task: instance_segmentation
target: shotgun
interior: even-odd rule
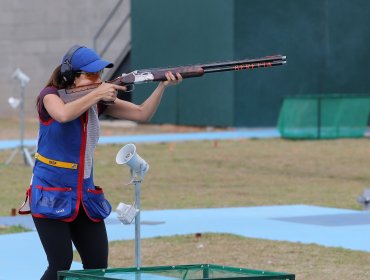
[[[143,83],[164,81],[167,80],[165,73],[171,71],[175,76],[178,72],[184,79],[188,78],[199,77],[209,73],[229,71],[251,70],[261,68],[265,68],[282,65],[286,64],[286,56],[280,55],[273,55],[260,58],[248,59],[233,61],[220,62],[200,65],[180,66],[175,67],[157,68],[138,70],[122,75],[108,82],[113,84],[126,86]],[[64,102],[69,102],[79,98],[89,93],[100,85],[100,83],[90,85],[66,89],[61,89],[57,91]],[[115,102],[103,102],[106,104],[112,104]]]

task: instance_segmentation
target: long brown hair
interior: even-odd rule
[[[60,65],[56,67],[52,73],[45,86],[46,87],[55,87],[59,89],[64,88],[65,88],[68,86],[64,79],[62,78],[61,71],[61,65]]]
[[[45,86],[46,87],[54,87],[58,89],[67,88],[73,85],[73,81],[72,84],[67,82],[63,78],[61,74],[61,65],[58,65],[53,71]],[[39,97],[37,97],[36,106],[37,109],[39,105]]]

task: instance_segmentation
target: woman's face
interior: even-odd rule
[[[95,72],[96,73],[84,72],[82,71],[77,73],[80,74],[75,78],[75,82],[74,83],[76,87],[89,85],[102,82],[101,77],[103,71]]]

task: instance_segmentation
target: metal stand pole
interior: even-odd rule
[[[24,99],[25,85],[23,82],[21,85],[21,91],[20,112],[20,146],[16,148],[15,149],[5,163],[7,165],[11,162],[19,150],[22,153],[24,161],[25,164],[31,166],[29,167],[33,167],[34,163],[32,159],[31,155],[27,148],[24,145]]]
[[[142,180],[140,179],[141,180],[136,180],[134,181],[135,185],[135,203],[136,207],[139,211],[135,217],[135,264],[138,270],[140,269],[141,265],[141,245],[140,224],[140,216],[141,210],[140,187]]]
[[[117,208],[118,217],[121,222],[125,224],[131,224],[135,218],[135,264],[137,270],[135,274],[135,280],[141,280],[141,227],[141,223],[140,219],[141,215],[141,184],[144,180],[144,175],[149,169],[149,165],[137,154],[136,150],[136,146],[133,144],[127,144],[119,150],[116,156],[116,164],[127,164],[130,168],[130,182],[125,185],[135,184],[135,200],[134,205],[127,205],[121,202]]]

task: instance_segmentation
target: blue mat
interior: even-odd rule
[[[190,141],[209,140],[243,139],[244,138],[276,138],[281,136],[276,129],[249,129],[247,130],[224,131],[220,132],[207,132],[185,133],[167,133],[163,134],[141,135],[112,136],[102,136],[99,140],[99,144],[110,144],[139,143],[168,142]],[[0,149],[12,149],[17,147],[21,144],[19,140],[0,140]],[[23,142],[25,146],[34,146],[38,143],[36,139],[27,139]]]
[[[144,223],[141,227],[141,234],[142,238],[200,233],[220,233],[235,234],[244,237],[293,242],[299,242],[309,244],[313,243],[318,245],[370,252],[369,234],[370,230],[370,221],[366,212],[351,210],[302,205],[282,206],[248,207],[206,209],[167,210],[145,211],[141,212],[141,219]],[[47,265],[46,258],[36,232],[0,235],[0,261],[2,268],[0,272],[0,280],[39,279]],[[107,220],[107,229],[109,241],[120,240],[134,240],[134,225],[122,225],[117,221],[116,214],[112,213]],[[30,216],[23,218],[0,217],[0,224],[15,224],[27,221],[25,225],[33,227]],[[131,263],[123,263],[122,267],[134,266],[134,259]],[[74,263],[72,269],[81,269],[81,264]]]

